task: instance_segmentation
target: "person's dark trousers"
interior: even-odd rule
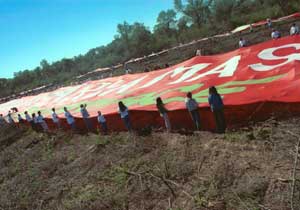
[[[216,132],[219,133],[225,133],[226,127],[226,125],[224,113],[223,109],[219,109],[217,110],[213,110],[216,126]]]
[[[195,125],[197,130],[200,130],[200,124],[201,126],[200,121],[200,117],[198,109],[190,111],[191,116],[193,121]]]
[[[129,115],[128,115],[124,117],[123,120],[128,131],[131,131],[131,125]]]
[[[32,121],[30,121],[30,124],[33,130],[36,130],[35,125],[36,124]]]
[[[100,125],[101,123],[101,127],[103,134],[107,134],[108,129],[107,126],[106,122],[101,122]]]
[[[90,119],[88,118],[83,118],[83,119],[88,130],[88,131],[92,131],[93,129],[93,127]]]

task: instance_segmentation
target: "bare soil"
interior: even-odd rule
[[[60,132],[50,135],[38,133],[22,128],[1,127],[0,134],[0,209],[11,210],[45,210],[49,209],[62,210],[66,209],[79,210],[124,210],[128,209],[135,210],[187,210],[261,210],[265,209],[280,210],[291,209],[291,200],[295,210],[300,209],[300,163],[295,166],[296,148],[300,133],[300,118],[281,121],[271,119],[262,123],[232,131],[222,135],[205,132],[198,132],[191,135],[161,133],[150,133],[146,136],[131,135],[127,133],[112,134],[108,136],[101,136],[93,134],[86,136],[65,134]]]

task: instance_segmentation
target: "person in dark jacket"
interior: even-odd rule
[[[132,131],[132,127],[130,119],[129,114],[128,108],[126,107],[122,101],[121,100],[118,104],[119,109],[118,112],[120,114],[121,118],[123,121],[128,131],[130,132]]]
[[[208,99],[211,110],[213,112],[215,120],[216,126],[216,132],[219,133],[225,133],[226,127],[226,125],[224,113],[224,107],[223,102],[221,97],[218,93],[216,88],[213,86],[209,88],[209,94]]]
[[[192,98],[192,93],[190,92],[188,92],[187,95],[185,102],[186,103],[186,107],[188,110],[195,125],[197,130],[200,130],[200,117],[198,108],[198,104],[196,100]]]
[[[159,96],[156,100],[156,105],[161,117],[163,117],[167,131],[168,132],[172,131],[171,130],[171,124],[167,113],[168,111],[165,107],[163,102],[161,98]]]
[[[90,119],[90,115],[87,110],[87,105],[85,104],[81,104],[80,107],[80,111],[81,113],[85,124],[88,132],[91,132],[93,130],[93,126],[91,121]]]

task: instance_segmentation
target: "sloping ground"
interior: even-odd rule
[[[23,133],[22,137],[16,136],[13,143],[1,148],[0,156],[0,209],[11,210],[53,209],[116,210],[127,209],[136,210],[151,209],[160,210],[164,209],[175,210],[205,209],[224,210],[266,209],[279,210],[291,209],[291,186],[293,182],[292,175],[294,167],[295,149],[298,139],[292,135],[299,135],[300,118],[279,122],[273,119],[260,124],[235,131],[231,131],[224,135],[218,135],[206,132],[202,132],[189,136],[177,134],[153,133],[145,137],[130,136],[126,133],[116,134],[107,137],[93,135],[87,136],[71,136],[61,133],[50,136],[20,129],[17,133]],[[293,199],[295,209],[300,209],[300,183],[296,182]],[[0,130],[1,143],[11,137],[13,130],[6,128]],[[300,165],[298,164],[295,171],[298,181],[300,177]]]

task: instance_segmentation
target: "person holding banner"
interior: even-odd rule
[[[9,110],[8,117],[8,122],[9,124],[14,125],[15,123],[15,122],[12,117],[11,114],[11,113]]]
[[[38,111],[38,115],[37,120],[38,124],[42,127],[44,132],[47,132],[48,130],[48,126],[45,120],[44,119],[44,118],[41,113],[41,111]]]
[[[196,100],[193,98],[192,97],[192,93],[190,92],[188,92],[187,95],[185,102],[186,103],[186,107],[188,110],[195,125],[197,130],[200,130],[200,117],[198,108],[198,104]]]
[[[130,120],[128,108],[126,107],[122,101],[121,100],[118,104],[119,109],[118,111],[128,131],[131,132],[132,128],[131,122]]]
[[[30,115],[29,115],[27,111],[24,112],[26,121],[30,124],[33,130],[35,130],[35,127],[34,122]]]
[[[165,106],[161,98],[159,97],[157,98],[156,99],[156,106],[159,112],[161,117],[163,117],[167,131],[168,132],[172,131],[171,130],[171,124],[167,113],[168,111],[165,107]]]
[[[67,110],[67,107],[64,107],[65,116],[67,120],[67,122],[71,128],[73,130],[71,131],[76,131],[76,127],[75,120],[71,113]]]
[[[53,122],[56,126],[57,129],[60,129],[61,127],[60,119],[59,118],[57,114],[56,113],[55,108],[52,108],[52,118]]]
[[[102,115],[100,111],[98,111],[98,115],[97,119],[98,121],[101,126],[102,131],[104,135],[106,135],[108,130],[106,120],[104,116],[105,115]]]
[[[212,112],[213,112],[215,120],[216,126],[216,132],[219,133],[225,133],[226,127],[226,125],[224,113],[224,105],[221,97],[214,86],[213,86],[209,88],[209,92],[208,101]]]
[[[89,132],[93,130],[93,127],[89,117],[90,117],[90,116],[86,108],[88,106],[85,104],[81,104],[80,107],[80,111],[82,115],[84,122],[88,131]]]

